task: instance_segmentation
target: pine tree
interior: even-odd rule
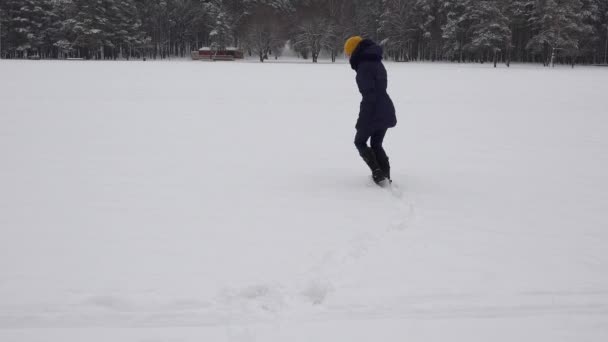
[[[193,45],[197,50],[199,47],[199,38],[200,32],[206,25],[207,19],[203,4],[201,0],[174,0],[172,4],[168,9],[168,17],[171,45],[169,48],[172,53],[183,57],[192,50]]]
[[[580,0],[547,0],[537,4],[534,11],[534,15],[530,20],[533,25],[537,28],[537,32],[527,44],[528,48],[537,53],[542,53],[545,65],[554,64],[558,53],[571,58],[579,54],[580,48],[580,42],[584,33],[588,32],[587,25],[584,24],[581,12],[583,6]]]
[[[142,24],[139,18],[136,6],[134,0],[120,0],[112,9],[112,15],[110,18],[110,24],[112,28],[110,38],[113,48],[118,49],[118,55],[115,50],[112,56],[122,58],[124,53],[125,48],[128,52],[127,57],[131,56],[134,48],[136,49],[144,44],[145,40],[145,34],[142,30]]]
[[[5,19],[4,18],[2,10],[0,8],[0,59],[4,58],[4,51],[2,45],[2,40],[5,39],[4,33],[2,30],[2,25]]]
[[[608,65],[608,1],[603,1],[605,2],[600,2],[600,6],[599,11],[600,15],[600,19],[598,23],[598,31],[602,33],[604,37],[603,42],[604,40],[603,55],[603,64]]]
[[[235,13],[231,13],[223,0],[213,0],[206,4],[208,11],[212,18],[209,27],[211,30],[209,34],[212,48],[216,50],[224,49],[232,43],[235,39],[234,35],[235,27],[233,23],[238,19],[234,17]]]
[[[480,55],[479,60],[483,61],[487,53],[491,53],[493,59],[494,67],[496,67],[499,52],[504,52],[509,50],[511,43],[511,31],[509,27],[509,20],[502,12],[499,1],[475,1],[476,4],[472,6],[467,6],[471,11],[466,15],[471,24],[470,30],[471,40],[464,47],[471,52]]]
[[[397,60],[442,60],[475,61],[496,60],[501,56],[507,61],[536,62],[541,61],[546,65],[552,61],[594,63],[608,61],[608,0],[286,0],[1,0],[0,5],[0,56],[22,58],[30,56],[52,57],[79,56],[87,58],[127,58],[144,55],[155,57],[184,56],[191,50],[204,46],[219,48],[237,46],[256,53],[263,60],[269,55],[279,53],[286,40],[303,56],[312,55],[315,62],[322,50],[327,51],[334,62],[341,52],[344,40],[353,35],[360,35],[382,43],[387,55]]]
[[[26,57],[31,54],[40,55],[41,51],[49,43],[50,24],[53,14],[50,0],[6,0],[1,3],[0,8],[2,12],[3,25],[3,29],[6,33],[3,34],[3,39],[5,46],[2,50],[7,50],[8,54],[22,57]]]
[[[588,62],[597,63],[596,58],[601,50],[600,45],[600,39],[602,30],[601,25],[601,20],[602,16],[601,9],[601,4],[608,2],[601,0],[581,0],[582,6],[580,13],[582,24],[579,44],[580,48],[579,55],[589,56],[593,56],[593,58],[588,59]]]
[[[5,51],[5,48],[8,42],[8,16],[7,11],[8,7],[5,8],[6,3],[0,3],[0,59],[6,58],[7,54]]]
[[[525,47],[535,32],[530,28],[531,18],[533,17],[535,5],[537,0],[518,0],[512,1],[508,0],[504,0],[503,11],[509,18],[512,35],[512,48],[507,57],[509,59],[513,58],[518,61],[532,61],[530,54],[530,50]]]
[[[444,41],[444,50],[449,59],[453,60],[456,59],[460,62],[463,62],[465,49],[464,48],[468,41],[469,19],[467,13],[468,8],[467,7],[468,1],[464,0],[447,0],[444,4],[442,10],[445,13],[446,21],[442,28]]]
[[[442,0],[417,0],[413,10],[413,17],[416,23],[417,29],[417,36],[418,44],[417,48],[418,52],[418,59],[423,59],[425,55],[425,50],[428,50],[429,58],[430,60],[442,59],[441,52],[442,40],[441,19],[442,21],[441,10]]]
[[[77,47],[79,54],[87,58],[104,58],[105,46],[112,46],[109,33],[111,29],[110,22],[107,16],[107,10],[105,2],[93,0],[79,0],[72,2],[68,14],[69,18],[63,23],[63,31],[70,34],[71,38],[69,41],[72,48]]]

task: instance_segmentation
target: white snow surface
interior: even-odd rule
[[[516,65],[494,69],[489,65],[427,64],[387,64],[390,92],[398,112],[399,126],[390,130],[385,141],[397,190],[392,192],[374,186],[352,143],[360,99],[349,64],[215,62],[100,62],[0,61],[0,341],[507,341],[608,341],[608,69],[578,67],[574,69]]]

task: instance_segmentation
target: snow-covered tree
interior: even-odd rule
[[[313,63],[317,63],[320,52],[324,49],[331,49],[332,47],[331,42],[333,41],[334,31],[332,24],[325,20],[310,20],[298,26],[295,35],[293,45],[297,50],[309,52]]]
[[[285,0],[250,0],[244,21],[242,26],[247,33],[242,40],[245,47],[257,56],[262,63],[269,55],[274,53],[276,58],[285,45],[288,38],[289,16],[294,12],[290,2]]]
[[[249,0],[244,2],[243,14],[237,29],[238,34],[236,39],[240,41],[240,46],[245,49],[251,54],[258,56],[260,62],[264,62],[272,52],[273,45],[277,44],[276,41],[278,36],[277,33],[276,20],[279,15],[276,11],[279,11],[271,6],[268,1]]]
[[[332,61],[335,61],[337,56],[342,52],[344,42],[350,35],[362,33],[356,29],[356,14],[354,11],[353,2],[344,0],[299,0],[294,3],[296,11],[293,20],[294,23],[291,35],[291,45],[302,57],[307,58],[309,54],[312,58],[313,62],[317,62],[320,53],[323,49],[330,54]]]
[[[514,59],[520,61],[526,60],[531,61],[534,57],[526,46],[528,42],[534,34],[534,33],[530,26],[530,19],[532,18],[536,0],[503,0],[503,10],[505,14],[509,19],[511,32],[512,32],[511,39],[512,47],[507,55],[507,59]]]
[[[600,7],[599,11],[600,15],[600,19],[598,23],[598,31],[601,32],[604,36],[603,60],[604,65],[608,65],[608,1],[600,2]]]
[[[3,29],[3,49],[9,54],[21,57],[26,57],[33,54],[38,55],[49,46],[52,31],[51,26],[53,21],[54,15],[52,11],[52,4],[50,0],[4,0],[0,5],[0,10],[2,13]]]
[[[250,1],[242,0],[211,0],[205,4],[208,13],[210,17],[208,26],[211,30],[209,34],[212,48],[217,49],[223,49],[229,46],[238,44],[238,28],[240,23],[248,13],[247,9]]]
[[[446,21],[442,28],[444,41],[444,51],[450,59],[458,59],[459,63],[463,61],[465,49],[464,48],[467,43],[468,38],[468,32],[470,25],[468,15],[469,8],[467,8],[468,2],[467,0],[447,0],[444,4],[442,10],[445,13]]]
[[[441,8],[443,1],[441,0],[417,0],[414,9],[414,16],[417,27],[417,38],[419,42],[418,47],[418,59],[428,59],[433,60],[442,59],[441,52],[442,40],[441,19],[442,21]],[[428,58],[427,55],[424,51],[428,51]]]
[[[1,0],[0,5],[0,56],[22,59],[34,55],[45,57],[81,56],[87,58],[126,58],[145,55],[154,58],[186,55],[202,46],[224,47],[235,46],[264,56],[280,51],[285,40],[303,56],[313,55],[315,61],[322,50],[327,51],[333,61],[341,52],[344,41],[351,35],[360,35],[383,44],[387,55],[397,60],[439,60],[482,61],[503,58],[507,60],[550,63],[553,54],[553,61],[595,63],[608,60],[608,0]]]
[[[3,13],[1,8],[0,11],[0,59],[2,59],[4,55],[3,52],[4,51],[2,47],[2,40],[5,39],[5,35],[3,31],[2,30],[2,25],[5,19],[4,18]]]
[[[342,53],[345,40],[352,35],[353,30],[352,15],[352,1],[348,0],[328,0],[325,5],[326,7],[326,14],[328,22],[328,25],[332,32],[327,38],[327,50],[329,51],[332,62],[335,62],[337,57]]]
[[[497,63],[499,53],[508,51],[511,45],[511,31],[509,27],[509,20],[503,13],[499,1],[493,0],[488,1],[475,1],[476,5],[470,7],[470,11],[467,15],[471,25],[470,30],[471,41],[466,44],[465,48],[476,54],[481,54],[480,60],[484,61],[484,55],[488,53],[492,53],[493,62],[495,68]]]
[[[537,53],[542,53],[546,64],[554,64],[558,53],[568,56],[573,57],[579,54],[581,40],[583,36],[591,31],[589,25],[584,22],[582,13],[583,5],[581,0],[546,0],[538,2],[534,10],[534,14],[530,20],[531,24],[536,28],[537,32],[527,44],[528,48]]]
[[[583,25],[579,43],[580,47],[579,51],[579,55],[584,56],[599,56],[601,49],[601,36],[605,29],[602,26],[602,4],[608,8],[608,1],[602,0],[581,0],[582,6],[580,13]],[[595,63],[598,61],[594,58],[588,61]]]
[[[381,18],[383,12],[382,1],[376,0],[353,0],[354,7],[352,16],[353,26],[353,33],[378,41],[380,41],[379,31]]]
[[[125,50],[129,50],[127,56],[132,55],[133,48],[137,48],[144,44],[146,37],[142,29],[142,23],[138,15],[137,8],[133,0],[120,0],[112,10],[111,24],[113,29],[111,37],[112,45],[119,50],[118,57],[123,57]],[[115,52],[114,54],[115,58],[117,55]]]
[[[452,60],[457,58],[461,63],[467,56],[469,60],[484,61],[493,60],[495,67],[500,53],[510,53],[512,35],[509,18],[505,15],[506,5],[503,0],[448,0],[444,5],[443,9],[446,14],[446,23],[443,28],[443,37],[445,41],[445,50]],[[505,60],[509,61],[508,55]]]
[[[383,44],[387,53],[396,60],[429,59],[434,60],[442,58],[441,47],[442,40],[441,19],[441,8],[442,2],[438,0],[383,0],[383,11],[380,22],[379,31]]]
[[[411,15],[413,12],[412,8],[416,2],[412,0],[383,0],[383,4],[384,10],[380,18],[379,31],[383,38],[382,43],[388,53],[394,57],[396,61],[409,59],[408,53],[413,42],[416,28],[412,21]]]

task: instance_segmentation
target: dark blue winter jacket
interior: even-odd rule
[[[382,61],[382,48],[369,39],[363,39],[353,53],[350,59],[351,67],[357,72],[356,79],[359,90],[362,95],[359,116],[356,126],[357,130],[363,130],[371,132],[396,126],[397,122],[394,105],[391,99],[387,93],[387,73]]]

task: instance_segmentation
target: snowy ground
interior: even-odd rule
[[[490,65],[389,64],[389,89],[398,110],[399,126],[390,131],[386,141],[395,180],[403,193],[400,197],[372,185],[352,143],[359,98],[348,64],[156,62],[46,62],[0,61],[0,341],[551,341],[607,341],[608,337],[608,117],[607,106],[608,70],[599,68],[549,69],[533,66],[492,69]]]

